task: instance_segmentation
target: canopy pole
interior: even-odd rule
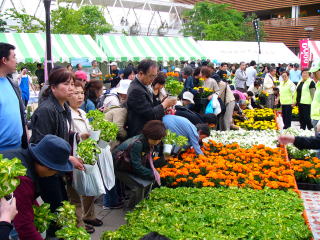
[[[51,46],[51,42],[50,23],[50,10],[51,0],[44,0],[45,11],[46,15],[46,67],[47,65],[46,69],[45,76],[48,76],[52,69],[52,57]],[[48,77],[46,77],[45,82],[46,85],[48,85]]]

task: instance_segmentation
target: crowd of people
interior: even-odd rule
[[[165,89],[167,71],[151,60],[142,60],[136,68],[131,65],[120,71],[115,62],[110,64],[112,73],[111,88],[107,90],[100,78],[102,74],[95,60],[91,63],[93,67],[89,75],[83,71],[81,64],[77,64],[75,73],[71,65],[66,67],[56,66],[50,73],[47,84],[43,87],[39,97],[39,106],[32,115],[30,129],[28,129],[25,114],[26,100],[28,93],[22,89],[28,89],[30,81],[23,67],[17,84],[9,77],[16,69],[15,46],[0,42],[0,117],[1,121],[0,132],[0,153],[10,159],[15,157],[19,158],[27,169],[27,176],[20,176],[20,184],[15,191],[12,203],[16,207],[7,207],[1,198],[0,213],[0,231],[2,236],[12,230],[11,219],[20,240],[39,240],[43,239],[34,224],[33,205],[37,204],[36,199],[40,196],[43,201],[50,204],[50,210],[54,213],[65,199],[76,205],[77,226],[85,228],[88,233],[93,233],[96,227],[102,226],[103,222],[95,216],[94,205],[98,196],[81,196],[74,188],[72,174],[74,169],[85,171],[84,163],[74,153],[73,146],[90,137],[91,124],[86,115],[90,110],[98,110],[104,113],[105,119],[116,124],[119,130],[116,141],[110,143],[114,164],[115,186],[106,192],[103,198],[103,209],[112,209],[123,208],[130,211],[144,198],[155,185],[161,185],[160,176],[155,168],[167,160],[162,151],[162,142],[167,130],[188,138],[188,147],[194,148],[196,154],[203,154],[201,150],[202,140],[210,135],[210,127],[221,130],[237,129],[233,122],[235,116],[242,117],[242,110],[248,108],[274,107],[281,105],[285,128],[290,127],[292,105],[297,104],[299,108],[301,128],[312,128],[320,119],[320,88],[318,82],[320,78],[320,65],[311,70],[306,69],[300,70],[298,65],[278,66],[267,66],[259,73],[255,61],[248,64],[241,62],[238,66],[221,63],[217,69],[207,61],[196,63],[184,64],[181,70],[177,68],[173,69],[179,81],[183,82],[184,88],[178,98],[169,97]],[[47,232],[48,238],[53,237],[58,227],[52,224]],[[209,89],[210,94],[203,99],[199,95],[203,89]],[[266,98],[264,104],[256,100],[264,91]],[[118,161],[123,158],[129,158],[130,164]],[[38,74],[42,76],[40,65]],[[4,208],[8,209],[6,213],[2,213]],[[313,80],[309,77],[313,72]],[[157,155],[159,160],[154,160]]]

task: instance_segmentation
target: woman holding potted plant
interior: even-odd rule
[[[97,219],[95,213],[94,208],[94,204],[95,196],[80,196],[72,186],[71,182],[67,184],[67,191],[70,202],[76,206],[77,226],[80,227],[85,227],[88,233],[92,233],[96,230],[92,226],[100,226],[103,224],[101,220]],[[84,101],[84,88],[81,82],[76,80],[74,86],[74,92],[68,101],[70,106],[71,114],[71,131],[72,131],[80,135],[81,133],[81,140],[84,140],[89,137],[89,131],[92,129],[87,118],[86,119],[86,114],[80,107]]]
[[[74,133],[71,132],[71,112],[67,102],[72,95],[74,90],[74,74],[65,68],[59,68],[52,71],[49,76],[49,87],[45,90],[44,95],[45,99],[39,106],[32,116],[32,135],[30,141],[32,143],[37,143],[48,134],[51,134],[59,137],[69,142],[70,139],[73,139]],[[39,177],[39,186],[40,194],[44,202],[49,202],[51,206],[50,205],[52,213],[60,206],[62,201],[68,200],[63,178],[61,175],[54,175],[52,176],[43,178]],[[69,160],[73,165],[76,168],[80,170],[84,170],[83,164],[76,157],[70,156]],[[57,196],[53,203],[48,196]],[[55,229],[50,229],[53,231],[48,233],[54,235]]]
[[[155,180],[160,186],[160,176],[156,169],[154,168],[152,156],[154,146],[158,145],[166,134],[166,129],[163,123],[159,120],[151,120],[145,124],[142,130],[142,134],[138,135],[127,140],[118,146],[113,152],[113,156],[115,163],[115,171],[117,178],[127,186],[130,190],[128,202],[125,203],[125,208],[129,210],[135,208],[133,207],[146,197]]]

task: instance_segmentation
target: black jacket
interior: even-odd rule
[[[201,118],[200,114],[193,112],[190,110],[182,106],[175,106],[176,111],[175,114],[175,115],[187,118],[187,119],[195,125],[199,124],[204,123],[203,119]]]
[[[22,148],[27,148],[28,144],[28,142],[26,130],[26,120],[25,107],[21,97],[21,94],[19,86],[13,82],[13,80],[9,77],[7,77],[7,78],[12,86],[16,94],[19,101],[20,113],[21,120],[22,124],[23,133],[21,141],[22,144],[21,145]]]
[[[161,120],[165,113],[162,105],[153,106],[153,97],[151,92],[136,78],[135,78],[130,85],[128,90],[128,94],[126,106],[128,111],[127,126],[128,124],[128,137],[136,136],[140,133],[145,123],[151,120]]]
[[[320,136],[317,135],[316,137],[295,137],[294,145],[299,149],[320,149]]]
[[[68,130],[68,125],[67,121],[69,122],[69,126],[71,126],[71,112],[67,104],[64,105],[64,109],[57,100],[51,93],[48,98],[45,99],[37,109],[32,116],[32,136],[30,142],[34,143],[38,143],[45,135],[50,134],[60,137],[64,139],[68,142],[70,142],[69,140],[70,134]]]

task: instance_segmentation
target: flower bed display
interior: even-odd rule
[[[245,115],[247,119],[243,121],[239,120],[240,119],[235,119],[235,124],[240,127],[247,130],[263,130],[272,129],[277,130],[277,127],[275,121],[275,116],[273,110],[268,108],[263,108],[265,109],[249,109],[243,110],[243,114]]]
[[[170,158],[167,165],[159,169],[163,184],[170,187],[179,187],[183,186],[190,187],[226,187],[235,187],[261,189],[267,187],[275,189],[282,189],[293,188],[295,185],[293,172],[290,168],[290,163],[286,160],[285,153],[282,148],[270,148],[263,145],[258,145],[248,149],[241,148],[238,144],[223,145],[210,140],[208,143],[204,143],[203,155],[196,156],[193,150],[189,150],[185,153],[181,155],[181,159],[175,158]]]
[[[265,146],[274,148],[278,146],[278,137],[280,134],[280,130],[253,130],[249,131],[242,129],[236,131],[218,131],[212,130],[210,136],[203,141],[213,140],[220,143],[227,144],[237,143],[243,148],[249,148],[255,145],[264,144]],[[315,131],[289,128],[281,131],[281,135],[305,136],[313,136]],[[299,150],[293,146],[294,150],[295,151]],[[311,152],[310,149],[306,151]]]
[[[145,200],[138,205],[134,211],[127,214],[127,224],[122,226],[116,231],[106,231],[102,237],[103,240],[113,239],[122,240],[134,240],[139,239],[150,232],[157,232],[173,240],[219,239],[258,239],[305,240],[309,239],[312,235],[304,221],[302,214],[303,208],[302,201],[294,191],[265,190],[237,189],[213,188],[204,188],[200,189],[192,188],[187,188],[169,189],[164,187],[153,190],[149,199]]]
[[[306,183],[319,184],[320,182],[320,159],[316,158],[317,157],[309,158],[308,157],[303,160],[292,159],[290,160],[297,182],[302,182]]]

